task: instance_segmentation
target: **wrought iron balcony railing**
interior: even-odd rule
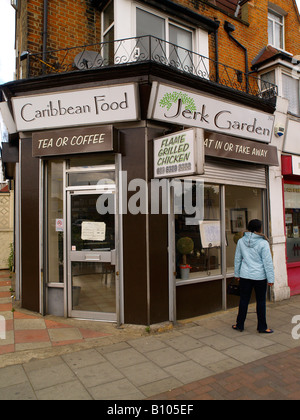
[[[59,73],[125,65],[130,65],[134,63],[155,62],[191,76],[227,87],[262,99],[266,101],[272,101],[278,94],[277,86],[246,73],[176,45],[151,36],[142,36],[144,37],[131,38],[95,44],[50,51],[43,53],[27,53],[27,77],[32,78],[47,74]]]

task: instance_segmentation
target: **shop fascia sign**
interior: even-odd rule
[[[204,174],[204,153],[203,130],[193,128],[175,133],[154,140],[154,177],[156,178],[177,177],[185,175],[200,174]]]
[[[214,133],[205,132],[204,141],[205,155],[210,156],[219,157],[227,159],[251,162],[263,165],[274,166],[279,166],[278,157],[278,152],[277,147],[268,144],[260,143],[235,137]]]
[[[103,124],[127,121],[135,121],[139,119],[139,112],[137,88],[136,84],[124,84],[106,87],[94,88],[47,94],[33,96],[19,97],[12,98],[12,102],[15,121],[18,131],[31,131],[43,129],[48,129],[60,127],[99,124]]]
[[[148,118],[186,126],[196,127],[229,135],[241,137],[257,141],[269,143],[273,132],[274,120],[274,116],[266,113],[257,111],[240,105],[235,105],[218,98],[209,97],[204,95],[180,89],[167,85],[156,82],[153,82],[148,113]]]
[[[34,132],[32,135],[32,157],[39,157],[63,155],[98,152],[117,151],[118,147],[118,143],[117,134],[112,125],[108,125],[106,126],[84,126],[67,129],[51,130],[39,132]]]

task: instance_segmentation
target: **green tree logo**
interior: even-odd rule
[[[181,99],[182,103],[185,107],[185,110],[196,111],[196,106],[193,98],[190,97],[186,94],[181,93],[183,92],[174,92],[172,93],[166,93],[160,101],[159,103],[162,108],[166,107],[168,111],[174,103],[178,102],[179,99]]]

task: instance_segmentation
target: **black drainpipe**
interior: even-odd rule
[[[44,0],[43,20],[43,42],[42,59],[44,61],[42,62],[46,62],[47,38],[48,18],[48,0]],[[46,65],[43,63],[43,74],[45,74]]]
[[[218,27],[214,30],[215,38],[215,59],[216,77],[216,83],[219,83],[219,38],[218,31],[220,23],[220,21],[218,21],[215,17],[215,22],[217,23]]]
[[[245,56],[245,64],[246,84],[246,92],[249,93],[249,76],[248,57],[248,52],[246,47],[241,44],[238,40],[233,37],[232,32],[234,32],[235,28],[235,26],[229,22],[227,21],[225,21],[224,26],[224,28],[230,38],[242,49],[243,49]]]

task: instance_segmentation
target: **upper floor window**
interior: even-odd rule
[[[113,62],[114,52],[114,43],[113,45],[114,37],[114,1],[112,0],[108,4],[102,13],[102,39],[105,43],[103,48],[104,58],[110,62]]]
[[[152,36],[151,40],[146,40],[142,43],[143,45],[142,52],[147,55],[154,54],[162,60],[168,59],[170,63],[176,65],[176,67],[180,68],[184,66],[191,66],[191,52],[193,48],[193,31],[190,29],[172,21],[166,17],[157,15],[139,8],[136,9],[136,37]],[[151,53],[149,50],[151,47]]]
[[[137,8],[136,23],[137,21],[137,28],[136,32],[138,37],[146,35],[150,35],[157,38],[164,40],[186,49],[192,50],[192,31],[180,25],[170,22],[168,18],[164,18],[153,14],[144,10]]]
[[[288,74],[285,70],[278,68],[278,69],[267,72],[261,75],[262,85],[262,91],[267,90],[269,87],[267,83],[264,89],[264,82],[275,84],[277,84],[279,89],[279,93],[283,98],[288,99],[288,112],[294,115],[300,116],[300,83],[298,78],[292,76],[292,73]]]
[[[102,37],[103,35],[103,41],[113,41],[114,39],[114,3],[112,0],[107,6],[102,13],[102,22],[103,32]]]
[[[269,10],[268,15],[268,42],[273,46],[280,49],[284,49],[284,16],[281,15],[273,11]]]
[[[291,76],[286,74],[282,74],[282,96],[287,99],[289,100],[289,104],[288,111],[289,112],[295,115],[300,115],[299,90],[299,79],[297,79]]]

